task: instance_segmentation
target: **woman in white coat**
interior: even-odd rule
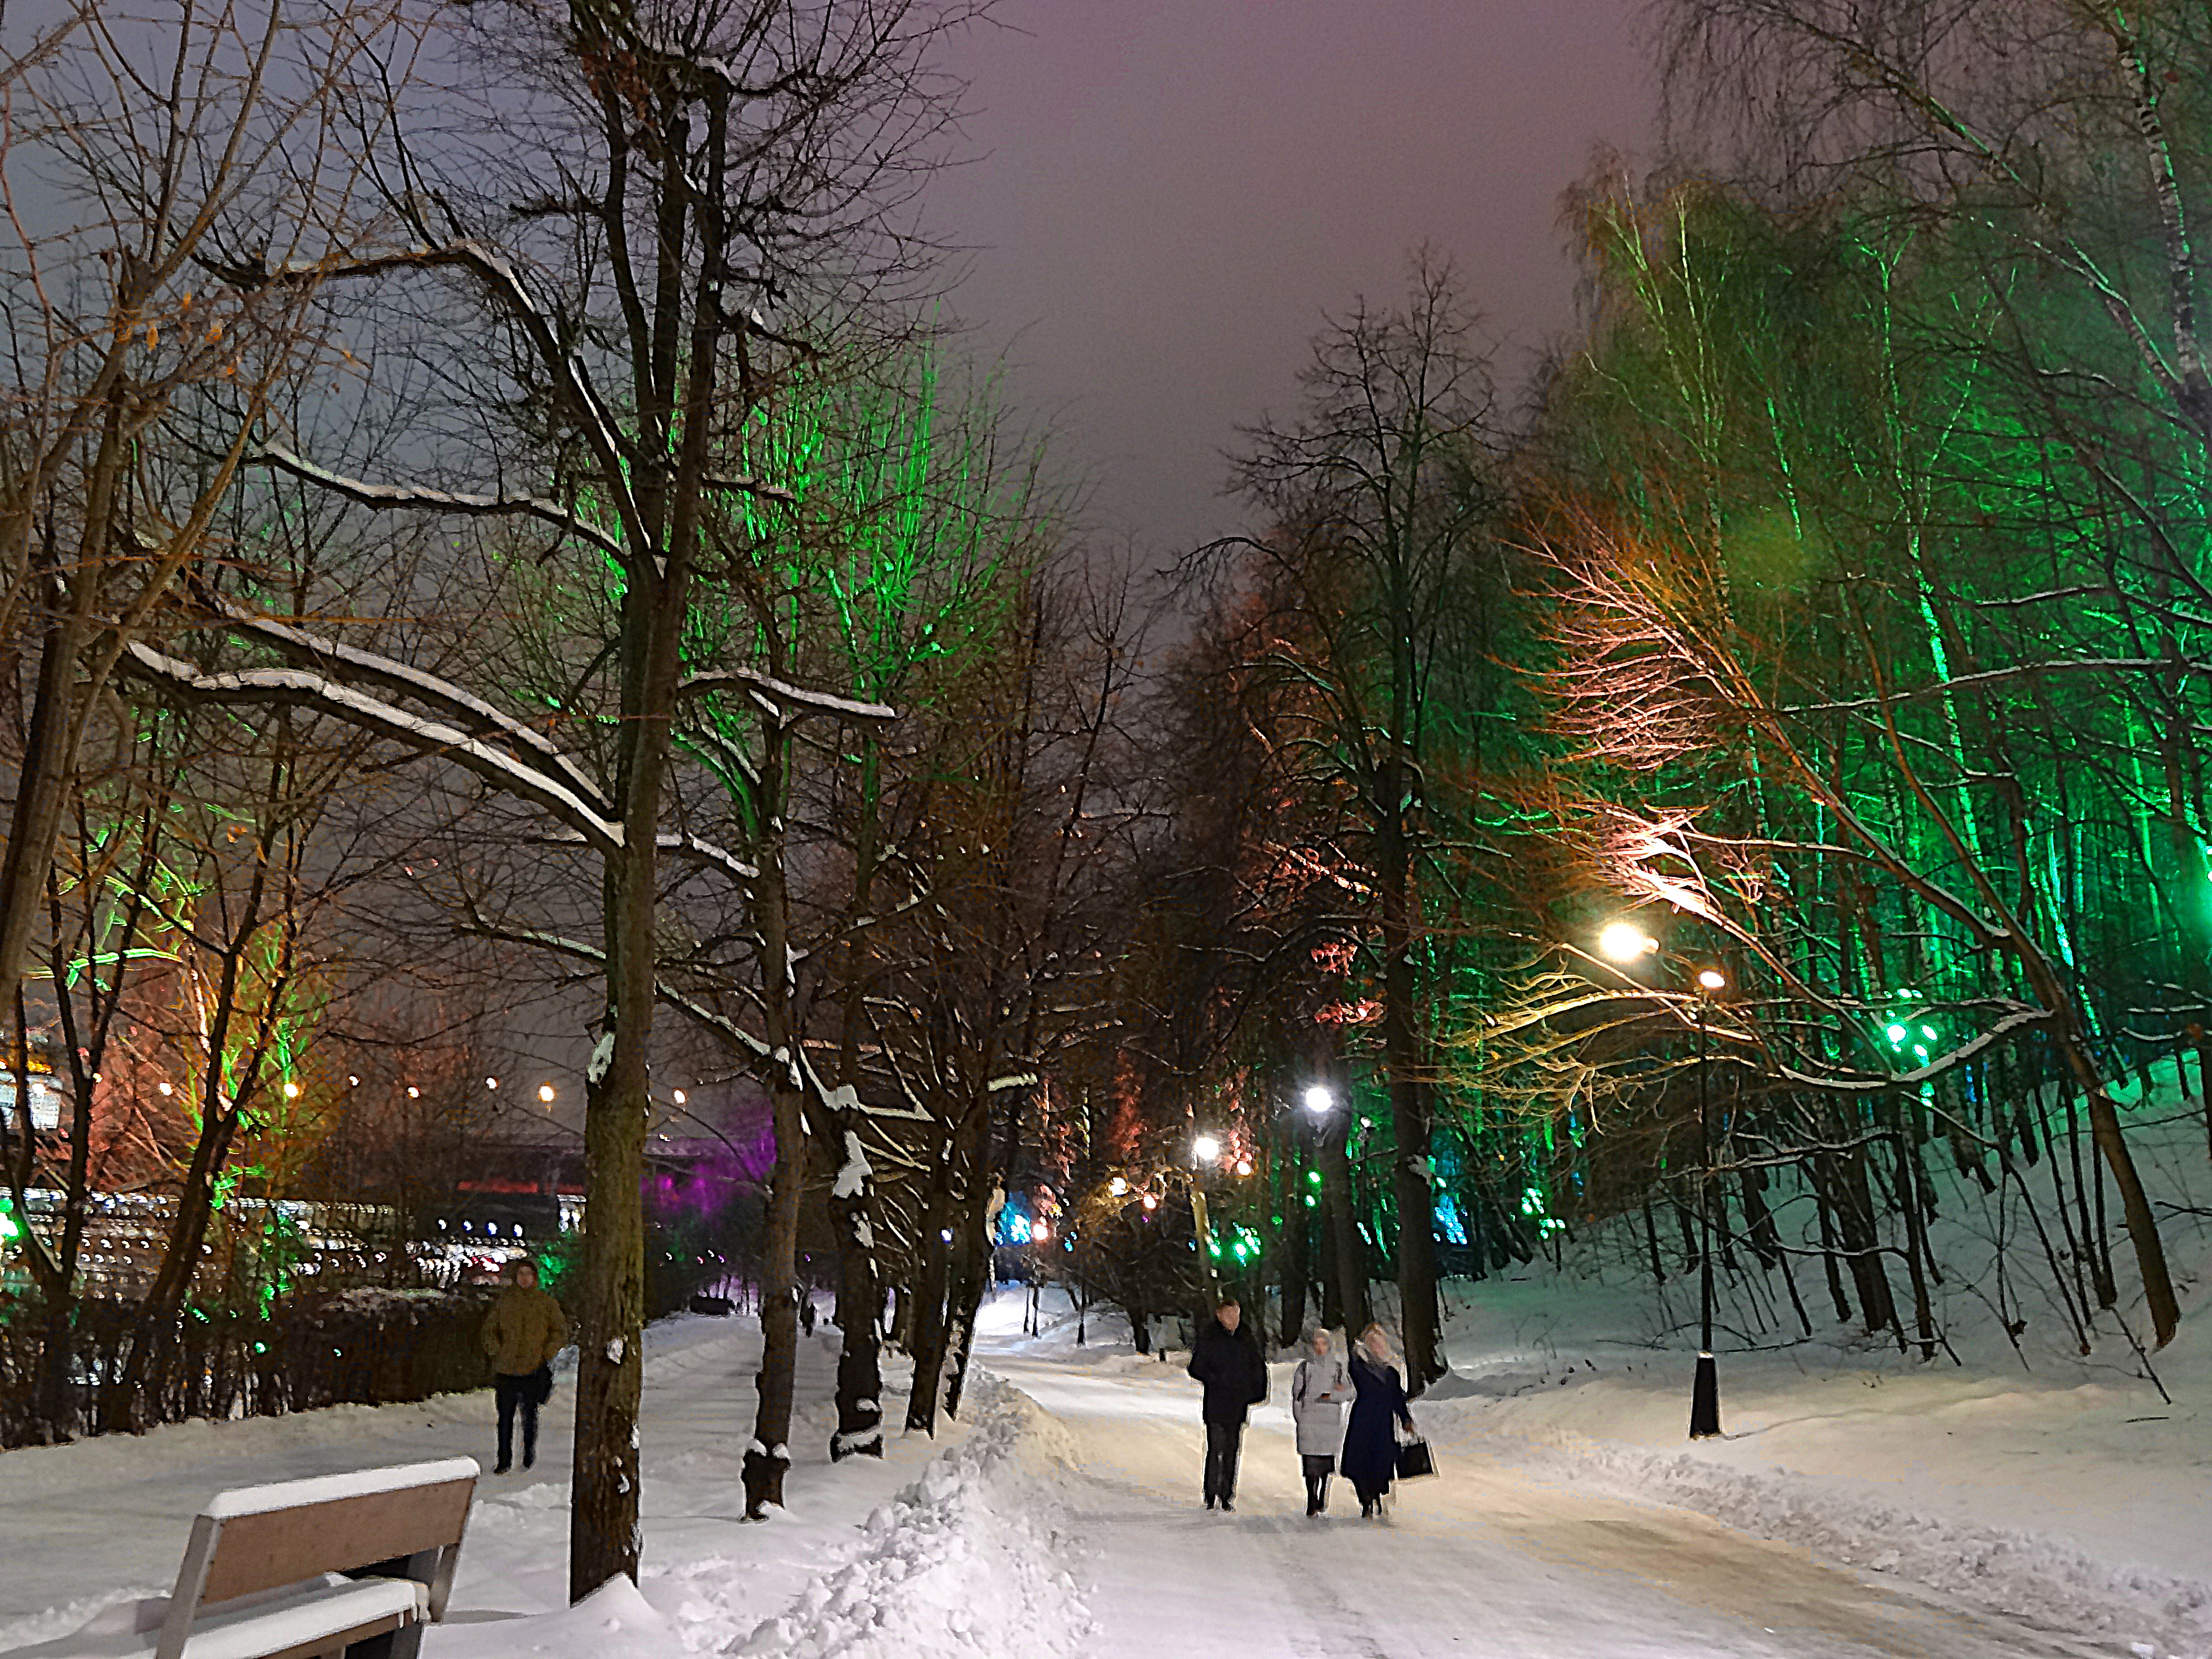
[[[1344,1410],[1356,1392],[1345,1360],[1335,1353],[1327,1329],[1316,1329],[1310,1334],[1308,1352],[1295,1368],[1291,1384],[1291,1406],[1307,1490],[1307,1516],[1315,1517],[1324,1512],[1329,1477],[1335,1468],[1335,1455],[1344,1439]]]

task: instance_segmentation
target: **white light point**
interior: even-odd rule
[[[1597,938],[1600,953],[1616,963],[1630,964],[1658,950],[1658,942],[1636,924],[1626,921],[1614,921],[1603,928]]]

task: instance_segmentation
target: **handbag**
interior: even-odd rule
[[[1396,1473],[1398,1480],[1407,1480],[1433,1477],[1438,1473],[1432,1451],[1428,1441],[1417,1438],[1400,1443],[1396,1448]]]
[[[532,1403],[541,1407],[549,1403],[553,1389],[553,1379],[550,1363],[530,1374],[528,1396]]]

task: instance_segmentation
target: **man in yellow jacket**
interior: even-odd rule
[[[498,1414],[498,1457],[494,1474],[505,1474],[511,1468],[513,1430],[517,1407],[520,1407],[523,1427],[523,1467],[528,1469],[534,1462],[539,1407],[550,1397],[550,1362],[568,1341],[568,1322],[557,1302],[539,1286],[536,1266],[526,1257],[511,1263],[507,1280],[482,1328],[481,1341],[494,1366]]]

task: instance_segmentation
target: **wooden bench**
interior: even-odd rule
[[[136,1622],[142,1639],[158,1630],[151,1659],[309,1659],[374,1642],[359,1658],[416,1659],[423,1623],[443,1618],[479,1469],[473,1459],[459,1458],[278,1483],[218,1493],[197,1516],[172,1596],[143,1605]]]

